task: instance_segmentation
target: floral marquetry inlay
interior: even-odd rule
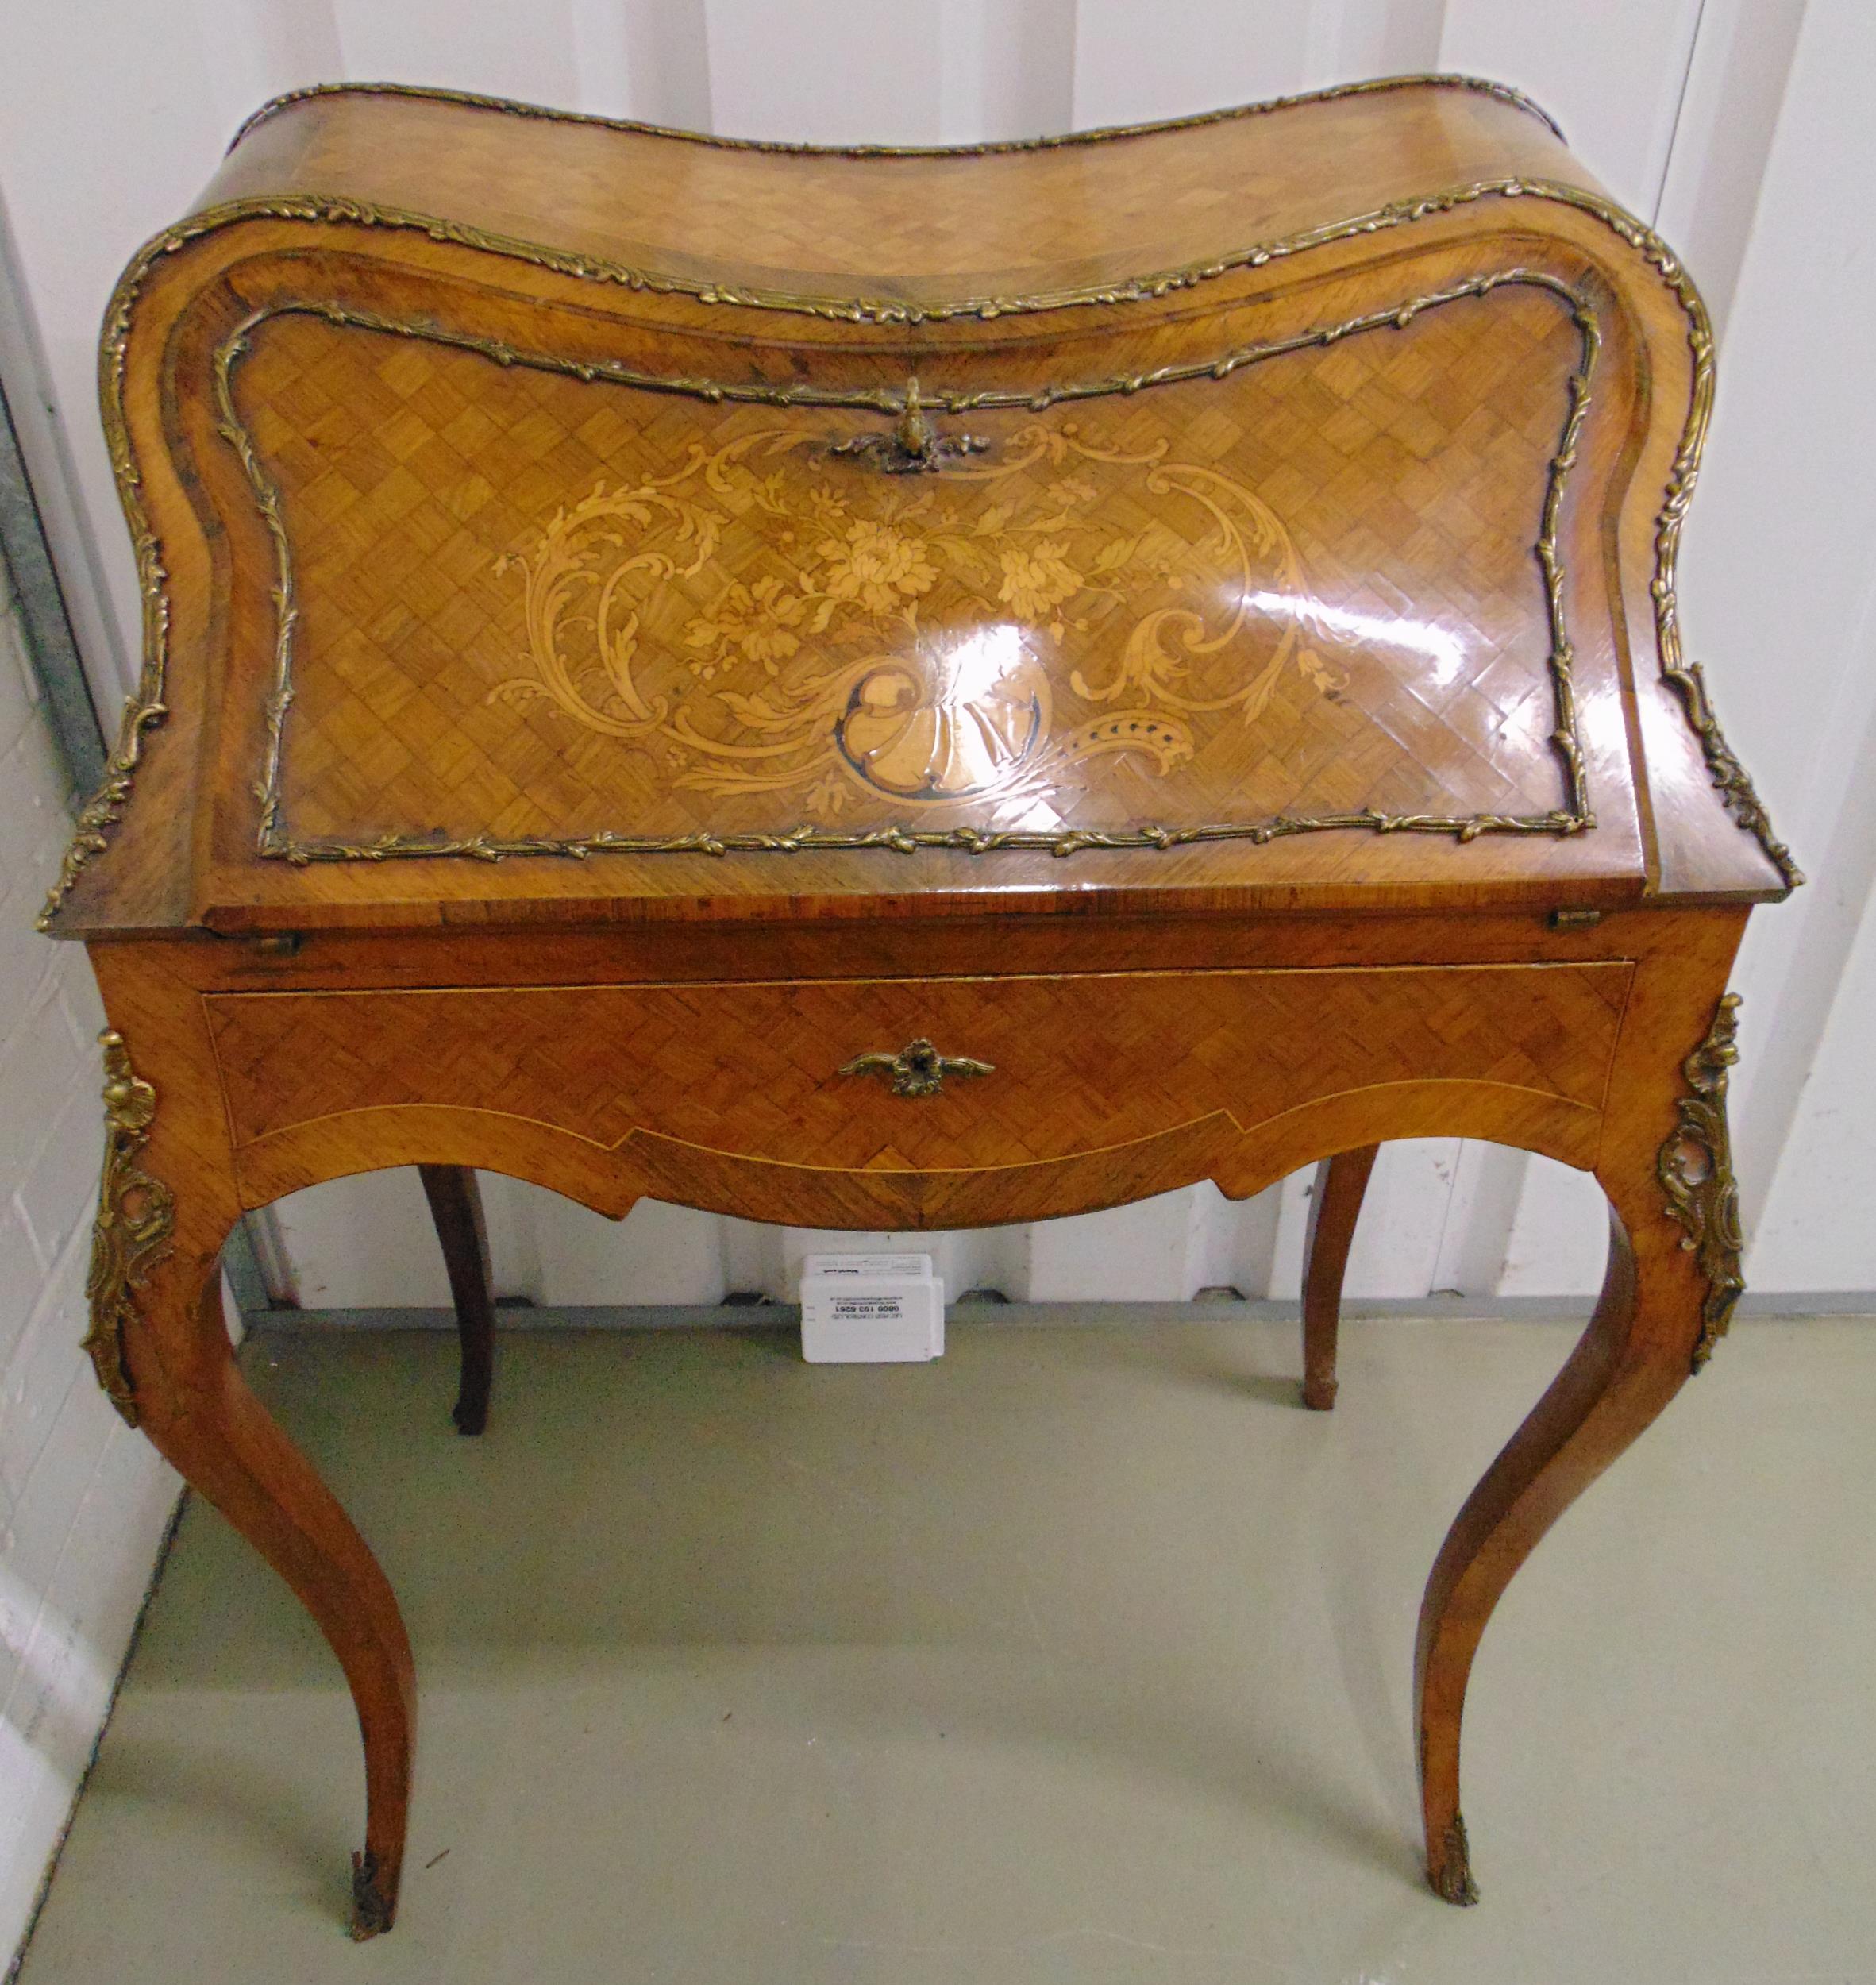
[[[1122,755],[1156,775],[1192,757],[1196,721],[1254,723],[1286,672],[1319,692],[1338,690],[1343,679],[1308,643],[1312,602],[1296,548],[1269,505],[1215,468],[1170,460],[1165,441],[1142,451],[1105,446],[1068,424],[1018,428],[991,462],[890,481],[830,459],[826,442],[799,428],[761,427],[690,460],[675,474],[623,487],[603,484],[553,518],[534,548],[502,563],[524,586],[530,669],[495,686],[496,700],[546,702],[587,730],[657,750],[675,785],[718,796],[796,793],[810,818],[839,820],[859,788],[911,803],[1047,792],[1095,755]],[[1051,671],[1050,656],[1098,634],[1106,668]],[[1117,531],[1103,495],[1133,484],[1138,527]],[[745,579],[715,578],[728,536],[740,534]]]
[[[221,421],[274,547],[275,669],[260,791],[259,852],[295,862],[424,856],[862,848],[1155,848],[1342,830],[1575,834],[1593,823],[1577,722],[1561,506],[1589,401],[1599,333],[1585,303],[1555,278],[1512,270],[1143,372],[1021,387],[992,370],[863,388],[637,372],[347,306],[258,311],[218,351]]]

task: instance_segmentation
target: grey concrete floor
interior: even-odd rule
[[[1466,1786],[1482,1906],[1456,1911],[1420,1886],[1409,1709],[1412,1639],[1422,1582],[1458,1503],[1566,1355],[1574,1326],[1387,1320],[1348,1328],[1338,1411],[1298,1409],[1293,1332],[1261,1323],[1005,1329],[954,1324],[949,1355],[933,1366],[806,1367],[780,1332],[515,1335],[501,1344],[492,1429],[472,1442],[449,1428],[453,1344],[436,1334],[264,1336],[245,1354],[256,1384],[352,1509],[400,1593],[417,1651],[422,1722],[409,1871],[397,1930],[364,1947],[345,1938],[345,1869],[360,1824],[355,1726],[334,1663],[291,1599],[210,1509],[191,1506],[25,1967],[24,1985],[418,1981],[699,1985],[1566,1985],[1876,1980],[1875,1324],[1745,1322],[1661,1423],[1558,1526],[1502,1603],[1474,1672]]]

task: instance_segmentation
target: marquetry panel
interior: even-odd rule
[[[447,1104],[545,1124],[608,1149],[641,1129],[726,1153],[839,1167],[915,1170],[1007,1165],[1104,1149],[1225,1112],[1245,1128],[1311,1101],[1406,1081],[1489,1082],[1598,1111],[1631,968],[1616,962],[1599,965],[1123,974],[1093,977],[218,995],[206,1004],[237,1143],[369,1108]],[[919,1037],[993,1070],[919,1099],[894,1094],[883,1077],[838,1072],[868,1052],[896,1053]]]
[[[232,379],[260,476],[277,491],[292,604],[291,684],[272,829],[279,852],[304,843],[930,830],[1105,831],[1380,815],[1541,818],[1570,807],[1543,572],[1534,550],[1584,343],[1566,296],[1520,279],[1230,373],[1046,409],[975,411],[937,423],[988,444],[928,475],[894,475],[828,449],[891,423],[838,409],[716,405],[491,358],[417,335],[291,313],[260,324]]]

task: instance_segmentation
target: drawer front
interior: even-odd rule
[[[737,1157],[846,1170],[922,1172],[1023,1164],[1100,1151],[1224,1113],[1245,1130],[1303,1104],[1392,1083],[1485,1081],[1599,1114],[1632,968],[1616,963],[966,978],[210,995],[206,1001],[236,1145],[360,1111],[452,1104],[547,1127],[609,1151],[642,1132]],[[916,1042],[981,1070],[930,1070]]]

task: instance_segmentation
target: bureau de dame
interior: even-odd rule
[[[363,1724],[368,1810],[353,1885],[360,1934],[394,1918],[414,1726],[411,1656],[392,1593],[356,1531],[245,1386],[221,1327],[215,1262],[239,1214],[320,1180],[394,1165],[510,1173],[621,1216],[643,1195],[758,1219],[841,1228],[946,1227],[1084,1212],[1209,1178],[1236,1197],[1321,1162],[1310,1273],[1309,1400],[1330,1404],[1339,1274],[1375,1146],[1429,1134],[1497,1139],[1593,1173],[1612,1205],[1608,1284],[1578,1350],[1458,1516],[1428,1583],[1416,1655],[1427,1871],[1448,1901],[1475,1896],[1458,1798],[1459,1725],[1470,1659],[1498,1594],[1542,1532],[1712,1351],[1741,1285],[1724,1098],[1735,1024],[1727,977],[1748,912],[1799,881],[1681,643],[1675,564],[1714,391],[1711,326],[1674,252],[1594,185],[1538,109],[1498,86],[1435,77],[1373,84],[1141,129],[946,152],[742,145],[425,91],[349,86],[284,98],[250,120],[198,206],[131,260],[103,328],[102,412],[142,585],[143,675],[44,919],[90,946],[108,1012],[106,1165],[89,1345],[111,1397],[291,1582],[342,1661]]]

